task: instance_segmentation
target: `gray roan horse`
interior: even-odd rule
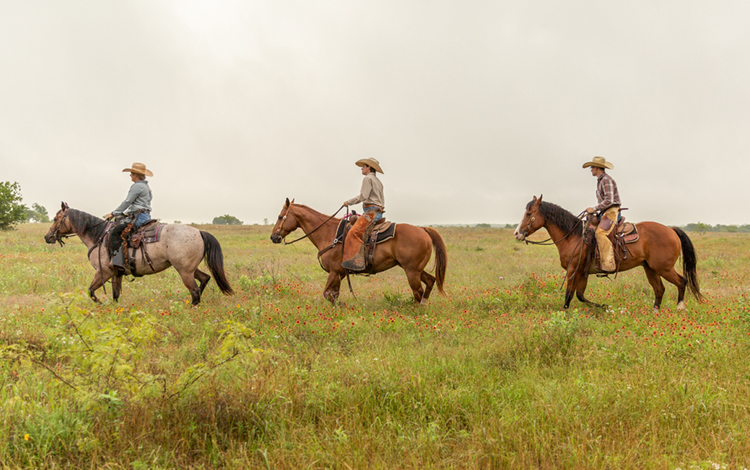
[[[197,268],[204,258],[222,293],[229,296],[233,291],[226,277],[223,266],[223,254],[219,243],[214,236],[190,226],[179,224],[170,224],[163,227],[159,241],[149,244],[147,253],[151,263],[144,259],[141,249],[136,251],[136,275],[153,274],[174,266],[191,295],[193,305],[198,305],[203,291],[211,277]],[[107,248],[108,244],[107,221],[79,210],[69,208],[63,201],[61,210],[58,211],[48,232],[44,237],[46,242],[50,244],[57,242],[63,245],[62,237],[77,235],[89,249],[88,258],[96,272],[89,288],[89,296],[96,302],[100,302],[94,293],[112,277],[113,300],[117,301],[120,295],[122,286],[122,275],[116,274]]]

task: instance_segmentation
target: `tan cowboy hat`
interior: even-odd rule
[[[372,157],[368,157],[368,158],[361,159],[356,162],[356,166],[362,167],[365,165],[367,165],[371,167],[376,170],[380,173],[383,173],[383,170],[381,168],[378,160]]]
[[[587,162],[583,164],[583,168],[592,167],[590,166],[602,168],[613,169],[614,167],[611,162],[607,162],[605,158],[600,156],[594,156],[591,162]]]
[[[146,169],[146,168],[145,164],[136,162],[137,163],[133,163],[131,168],[127,168],[121,171],[126,172],[128,172],[135,173],[147,176],[153,176],[153,174],[150,170]]]

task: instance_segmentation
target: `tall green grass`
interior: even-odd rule
[[[445,297],[435,294],[427,307],[414,307],[404,274],[397,268],[373,277],[354,277],[355,300],[342,286],[343,305],[334,307],[321,298],[326,275],[318,266],[312,245],[277,246],[269,243],[270,227],[201,227],[219,238],[236,295],[225,298],[211,282],[198,309],[190,307],[190,297],[173,270],[125,283],[120,303],[92,304],[84,293],[93,275],[84,246],[72,238],[64,248],[43,244],[44,227],[24,224],[15,232],[1,234],[0,248],[0,468],[706,468],[750,468],[750,373],[747,366],[750,326],[748,236],[741,234],[692,235],[699,257],[699,277],[708,301],[702,305],[688,298],[688,311],[676,312],[676,290],[669,284],[661,313],[652,312],[653,294],[642,271],[624,272],[614,281],[591,278],[588,297],[609,307],[594,310],[574,301],[569,311],[562,311],[564,277],[554,248],[518,244],[506,229],[440,228],[450,253]]]

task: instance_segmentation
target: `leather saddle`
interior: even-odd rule
[[[620,216],[615,229],[611,231],[608,237],[613,246],[616,265],[618,266],[617,271],[619,271],[619,263],[629,258],[630,252],[626,245],[637,242],[639,238],[636,224],[625,221],[625,217]],[[599,218],[593,218],[589,226],[588,232],[585,237],[585,242],[591,245],[595,248],[594,255],[596,266],[600,266],[600,255],[594,234],[597,227],[600,223]]]
[[[396,223],[388,221],[383,217],[374,224],[369,236],[365,241],[366,265],[365,273],[369,271],[373,264],[374,253],[376,246],[394,237],[395,233]],[[359,216],[356,213],[347,219],[342,219],[337,229],[336,236],[337,242],[343,242],[348,232],[358,219]]]
[[[134,276],[139,277],[142,275],[136,274],[136,262],[135,257],[137,249],[140,249],[144,258],[153,269],[151,260],[145,248],[146,244],[153,243],[159,241],[162,229],[165,225],[160,223],[158,219],[151,219],[134,231],[129,231],[130,225],[125,226],[123,230],[118,230],[110,229],[109,253],[111,257],[114,251],[118,248],[118,242],[121,246],[124,237],[127,242],[127,246],[128,250],[124,253],[125,257],[125,262],[128,268],[127,271]]]

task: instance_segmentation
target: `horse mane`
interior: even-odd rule
[[[556,226],[566,233],[570,232],[581,236],[583,232],[583,225],[577,217],[565,209],[555,204],[544,201],[542,201],[539,207],[539,211],[547,222]],[[534,202],[534,200],[528,203],[526,209],[529,210]]]
[[[336,220],[336,221],[340,220],[340,219],[316,210],[306,205],[297,203],[293,203],[292,205],[305,210],[317,214],[326,219]]]
[[[67,209],[67,216],[75,229],[85,236],[89,236],[93,240],[99,240],[103,235],[106,230],[108,225],[105,220],[82,211],[74,209]]]

